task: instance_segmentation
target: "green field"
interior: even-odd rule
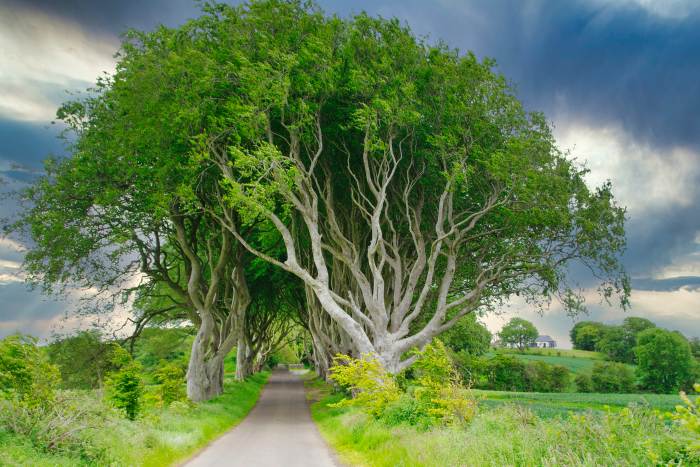
[[[472,390],[477,397],[482,397],[481,406],[491,408],[510,403],[527,407],[540,416],[546,418],[566,414],[571,411],[577,412],[589,410],[599,411],[618,410],[633,404],[648,406],[663,411],[672,411],[680,402],[679,395],[641,394],[611,394],[589,393],[550,393],[516,392],[481,390]]]
[[[542,361],[549,364],[564,366],[574,373],[577,374],[589,372],[597,361],[604,361],[605,357],[602,353],[589,351],[561,349],[532,349],[522,352],[512,349],[499,349],[499,352],[511,354],[522,360],[531,361]]]

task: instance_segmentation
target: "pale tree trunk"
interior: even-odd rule
[[[236,366],[236,380],[242,381],[252,373],[252,369],[249,363],[249,358],[250,348],[247,344],[245,339],[243,336],[239,336],[237,349]]]
[[[196,336],[193,345],[187,372],[187,397],[194,402],[199,402],[211,399],[223,393],[224,371],[224,355],[220,352],[212,351],[210,343],[212,336],[212,330],[210,326],[203,323]]]

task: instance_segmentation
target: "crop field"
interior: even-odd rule
[[[527,407],[543,418],[550,418],[555,416],[564,415],[571,411],[576,412],[589,410],[600,411],[616,411],[633,404],[650,406],[661,411],[672,411],[681,401],[678,395],[672,394],[668,395],[652,394],[613,394],[591,393],[539,393],[496,391],[486,390],[472,390],[476,396],[483,398],[480,404],[483,407],[496,407],[500,405],[510,403]]]

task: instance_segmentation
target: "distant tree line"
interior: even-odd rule
[[[663,393],[674,392],[680,389],[690,389],[694,380],[700,379],[700,364],[698,358],[700,354],[700,340],[696,337],[689,340],[682,333],[661,328],[649,320],[638,317],[627,317],[621,325],[607,325],[599,322],[589,321],[578,322],[569,332],[574,349],[603,352],[610,361],[628,364],[637,366],[638,382],[640,389]]]

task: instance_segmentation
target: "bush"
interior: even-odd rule
[[[700,459],[700,408],[698,405],[698,397],[692,400],[683,392],[681,392],[681,397],[686,405],[676,407],[676,413],[671,416],[678,424],[689,432],[691,438],[688,444],[688,449],[696,456]],[[695,392],[700,393],[700,384],[695,384],[694,387]]]
[[[120,369],[108,375],[107,384],[107,390],[108,397],[114,406],[124,411],[126,416],[130,420],[135,420],[139,413],[141,408],[141,400],[143,395],[144,387],[143,382],[141,377],[142,367],[139,363],[134,361],[128,353],[120,348],[115,352],[114,363]]]
[[[337,355],[333,361],[333,365],[330,369],[330,378],[351,393],[352,398],[343,400],[337,403],[337,407],[355,405],[362,407],[364,411],[373,416],[378,417],[382,414],[387,405],[399,398],[400,391],[395,381],[375,356],[366,353],[359,359],[354,359],[346,355]]]
[[[612,362],[596,362],[593,367],[591,373],[592,392],[607,393],[627,393],[634,392],[635,386],[635,380],[633,370],[625,364]]]
[[[59,372],[55,365],[50,364],[41,350],[37,347],[35,338],[22,335],[11,335],[0,341],[0,398],[13,401],[31,409],[40,408],[49,408],[55,397],[55,389],[59,383]]]
[[[82,331],[72,336],[60,338],[51,343],[47,348],[48,356],[51,362],[57,366],[60,372],[63,387],[73,389],[89,389],[101,387],[106,374],[116,369],[112,363],[114,349],[117,345],[116,343],[103,341],[99,333],[95,331]]]
[[[584,373],[576,375],[575,380],[576,387],[578,392],[587,393],[593,392],[593,385],[591,375],[587,373]]]
[[[570,372],[567,368],[560,365],[553,365],[540,361],[526,363],[524,375],[524,385],[520,390],[539,392],[562,392],[568,387],[570,379]]]
[[[485,368],[486,376],[486,387],[490,389],[510,391],[518,391],[527,390],[526,377],[525,375],[526,363],[520,359],[514,356],[505,354],[497,354],[486,362]]]
[[[462,384],[459,375],[452,363],[445,347],[441,341],[436,339],[422,350],[414,353],[419,357],[414,364],[414,368],[416,376],[414,394],[423,417],[431,423],[460,424],[469,422],[477,414],[477,403]]]
[[[182,368],[178,365],[173,363],[169,363],[163,360],[155,373],[155,378],[159,385],[159,391],[160,399],[165,406],[169,405],[173,402],[185,399],[184,378],[185,374]]]

